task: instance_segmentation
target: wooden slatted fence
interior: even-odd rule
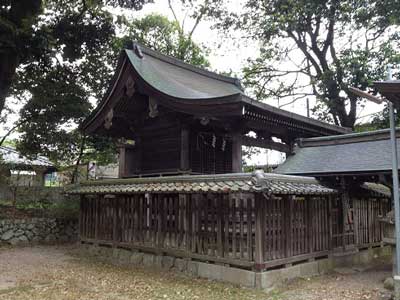
[[[365,245],[381,242],[383,229],[377,218],[389,211],[391,205],[387,199],[353,199],[348,216],[354,238],[350,241],[342,231],[342,217],[338,199],[330,196],[267,196],[263,194],[253,193],[214,194],[210,193],[184,194],[165,193],[167,194],[137,194],[107,195],[83,197],[81,202],[80,229],[81,240],[140,249],[153,250],[158,253],[169,253],[209,261],[221,262],[243,267],[252,267],[266,268],[308,257],[316,257],[342,245],[344,237],[346,243]]]

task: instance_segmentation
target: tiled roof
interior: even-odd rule
[[[391,196],[391,189],[388,187],[382,184],[374,183],[370,182],[366,182],[362,184],[361,187],[362,188],[371,192],[378,194],[378,195],[390,198]]]
[[[298,146],[295,150],[295,154],[291,156],[281,165],[274,171],[279,174],[302,175],[310,175],[314,176],[325,175],[331,176],[348,173],[352,174],[365,173],[390,172],[392,167],[390,138],[388,129],[368,132],[348,134],[344,135],[325,137],[303,139],[299,139]],[[397,143],[400,143],[400,132],[398,129],[397,138]],[[398,155],[400,155],[400,148],[398,148]]]
[[[265,173],[262,171],[257,171],[252,174],[247,173],[212,175],[204,175],[138,178],[112,180],[108,180],[85,182],[67,189],[67,193],[74,194],[109,194],[126,193],[130,194],[137,193],[184,193],[207,192],[218,193],[241,192],[260,192],[276,194],[317,195],[338,193],[336,190],[323,185],[313,178],[296,176],[280,175]]]
[[[20,154],[19,152],[12,148],[3,146],[0,146],[0,155],[2,160],[4,164],[10,165],[11,167],[16,166],[14,167],[21,166],[28,166],[49,167],[53,167],[53,165],[46,157],[40,156],[39,156],[34,159],[30,159]]]

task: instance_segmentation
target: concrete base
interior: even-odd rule
[[[396,300],[400,300],[400,276],[394,276],[394,288],[393,299]]]
[[[232,267],[224,265],[202,262],[162,255],[157,255],[128,250],[124,249],[101,247],[93,245],[83,244],[82,247],[88,254],[96,256],[111,263],[127,265],[143,265],[147,267],[154,267],[166,270],[172,270],[182,272],[194,277],[198,277],[227,282],[252,288],[266,289],[281,284],[285,281],[299,277],[308,277],[315,276],[327,273],[338,267],[349,267],[357,265],[364,265],[372,263],[379,257],[384,257],[391,258],[391,247],[381,247],[371,248],[351,254],[339,256],[331,256],[327,258],[302,263],[284,268],[259,272]]]

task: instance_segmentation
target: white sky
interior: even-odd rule
[[[257,44],[238,42],[240,33],[234,34],[238,39],[226,38],[219,32],[211,28],[213,24],[208,21],[202,21],[199,25],[193,35],[193,39],[196,43],[205,45],[210,51],[208,59],[211,65],[211,69],[220,72],[227,72],[231,71],[240,77],[241,70],[249,57],[253,58],[257,57],[258,49]],[[155,13],[161,14],[166,16],[173,21],[173,15],[169,8],[167,0],[155,0],[155,4],[147,4],[141,11],[135,12],[124,10],[113,10],[117,14],[123,14],[134,17],[140,18],[148,14]],[[282,161],[282,155],[274,151],[268,151],[268,157],[264,149],[262,154],[255,157],[251,160],[250,164],[257,164],[276,163]],[[382,110],[384,106],[375,104],[369,102],[359,113],[359,116],[367,116],[360,119],[363,122],[370,120],[370,115]],[[307,116],[306,103],[305,99],[283,107],[283,109]],[[179,19],[184,20],[186,12],[182,8],[181,2],[177,0],[173,0],[174,7]],[[230,9],[240,11],[242,0],[229,0]],[[17,116],[10,116],[9,121],[4,128],[0,128],[0,135],[4,135],[6,127],[11,127],[12,123],[17,120]],[[185,22],[187,31],[191,29],[193,25],[193,21],[186,17]],[[277,100],[266,100],[267,104],[278,106]],[[314,106],[315,100],[310,97],[310,109]],[[286,104],[281,99],[280,105]],[[291,102],[288,98],[285,102]],[[11,138],[16,137],[15,133]]]

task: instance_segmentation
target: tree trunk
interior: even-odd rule
[[[19,58],[15,51],[13,51],[10,49],[0,49],[0,107],[0,114],[5,106],[5,100],[9,93],[13,78],[16,72],[16,69],[19,63]],[[1,52],[4,51],[6,52]]]

